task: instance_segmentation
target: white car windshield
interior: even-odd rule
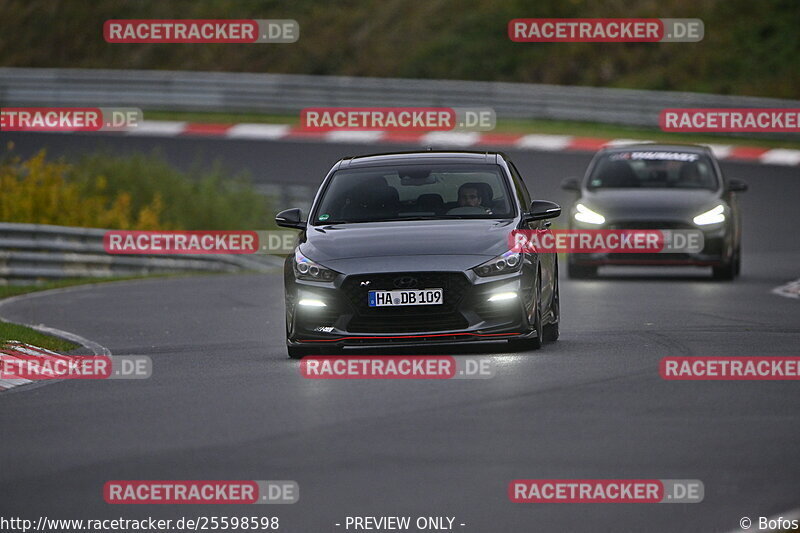
[[[618,188],[666,188],[715,190],[719,185],[708,156],[696,153],[668,151],[628,151],[612,153],[602,156],[595,166],[587,185],[589,189]]]

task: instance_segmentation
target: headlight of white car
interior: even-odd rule
[[[578,203],[576,206],[576,212],[574,215],[575,220],[585,223],[598,225],[605,223],[605,217],[582,204]]]
[[[725,221],[726,219],[724,212],[724,205],[720,204],[705,212],[693,218],[693,222],[697,225],[707,225],[721,223]]]

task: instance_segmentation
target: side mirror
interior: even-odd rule
[[[748,186],[746,182],[736,179],[729,179],[727,186],[727,191],[732,192],[744,192],[748,190]]]
[[[561,183],[561,188],[565,190],[574,191],[580,191],[580,183],[578,178],[565,178]]]
[[[561,207],[557,204],[553,202],[542,200],[535,200],[531,203],[530,212],[525,215],[525,219],[529,221],[555,218],[561,215]]]
[[[282,211],[276,215],[275,220],[278,226],[296,229],[304,229],[307,227],[307,223],[301,220],[301,210],[298,208],[293,208]]]

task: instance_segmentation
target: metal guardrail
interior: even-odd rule
[[[778,99],[664,91],[650,91],[515,83],[274,74],[129,70],[0,68],[0,106],[128,106],[151,110],[293,113],[310,106],[408,106],[493,107],[498,117],[568,120],[643,126],[657,126],[660,111],[665,108],[706,107],[798,108],[800,101]]]
[[[106,230],[100,229],[32,224],[0,223],[0,283],[24,283],[44,279],[132,276],[162,273],[195,272],[216,272],[267,271],[282,264],[282,260],[274,256],[210,255],[114,255],[106,253],[103,246],[103,236]]]

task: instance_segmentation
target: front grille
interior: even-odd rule
[[[681,230],[697,229],[696,227],[687,223],[672,221],[620,221],[603,227],[604,229],[623,230],[639,229],[641,230],[664,229]]]
[[[606,256],[607,260],[625,261],[629,261],[633,263],[646,261],[653,262],[668,262],[687,261],[691,259],[690,255],[683,253],[611,253]]]
[[[456,334],[433,334],[432,332],[431,336],[422,335],[411,339],[399,337],[384,337],[356,338],[348,340],[348,344],[357,345],[373,345],[377,343],[384,345],[396,345],[401,346],[410,342],[440,343],[445,344],[456,342],[473,340],[472,336],[464,336]]]
[[[343,283],[342,290],[356,312],[347,327],[348,331],[355,333],[397,333],[446,331],[463,329],[469,326],[466,318],[458,311],[458,307],[471,284],[462,273],[442,272],[404,272],[400,273],[376,274],[350,276]],[[417,282],[412,288],[418,289],[435,288],[443,288],[443,303],[439,305],[384,307],[368,307],[368,292],[372,290],[397,290],[396,279],[414,277]],[[361,283],[369,281],[368,285],[362,287]]]
[[[449,331],[465,329],[468,325],[467,320],[459,313],[452,313],[437,318],[408,316],[404,317],[354,317],[348,326],[348,331],[355,333],[400,333]]]
[[[676,221],[656,221],[620,221],[606,227],[607,229],[618,230],[654,230],[658,229],[677,230],[696,230],[697,228],[687,223]],[[646,262],[686,261],[690,259],[690,255],[683,253],[611,253],[606,256],[607,259],[619,261]]]

